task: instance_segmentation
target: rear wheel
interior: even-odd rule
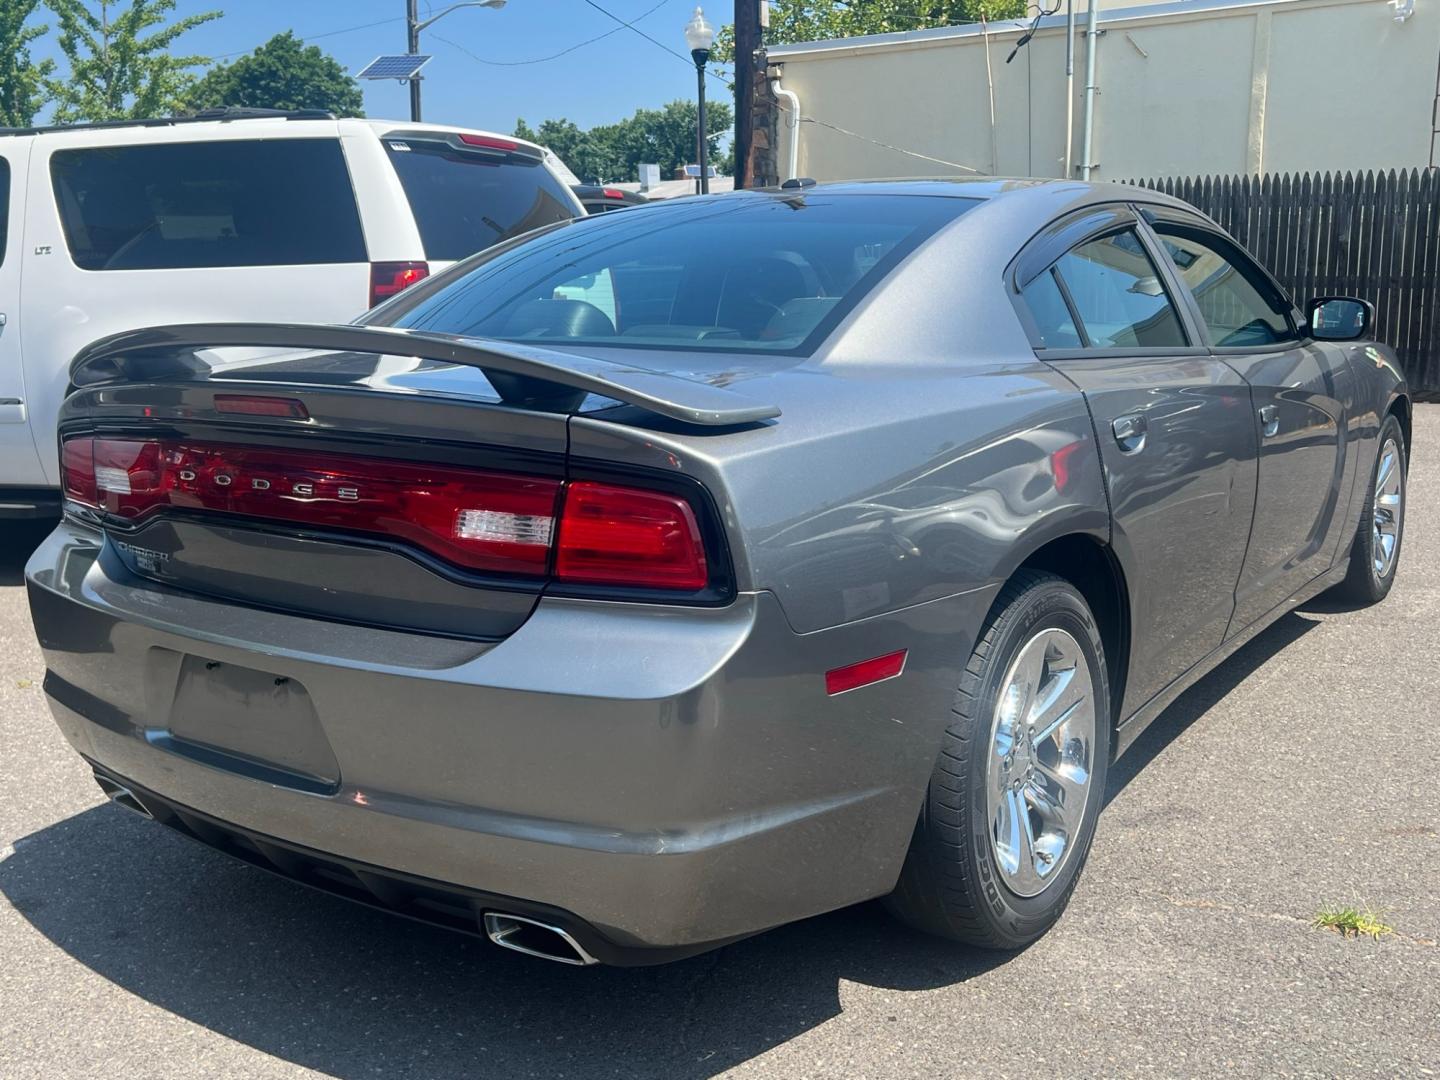
[[[1332,591],[1338,599],[1361,605],[1369,605],[1383,600],[1393,586],[1403,539],[1407,465],[1404,435],[1398,420],[1392,415],[1387,417],[1381,429],[1379,440],[1380,446],[1357,533],[1352,546],[1347,577]]]
[[[1022,571],[1001,591],[963,675],[945,739],[897,888],[887,902],[895,914],[920,929],[983,947],[1012,950],[1027,945],[1048,930],[1065,908],[1087,855],[1101,804],[1110,746],[1109,698],[1101,641],[1095,621],[1081,594],[1066,581],[1048,573]]]

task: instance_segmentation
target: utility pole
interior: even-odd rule
[[[420,51],[420,13],[419,0],[405,0],[405,51],[413,56]],[[416,75],[410,81],[410,123],[415,124],[420,123],[420,76]]]
[[[735,116],[734,149],[736,189],[751,187],[754,182],[752,154],[753,132],[753,118],[758,70],[757,57],[762,45],[761,6],[768,0],[735,0],[734,8]]]

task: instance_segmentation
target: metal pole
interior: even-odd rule
[[[1089,0],[1086,27],[1086,79],[1082,131],[1082,146],[1081,179],[1089,182],[1094,165],[1093,158],[1093,136],[1096,87],[1096,56],[1098,44],[1098,0]]]
[[[706,118],[705,81],[705,67],[703,59],[696,59],[696,66],[698,83],[697,154],[700,174],[699,179],[700,194],[709,194],[708,173],[708,146]]]
[[[418,4],[418,0],[407,0],[407,52],[412,55],[419,53]],[[409,80],[409,88],[411,121],[418,123],[422,120],[420,79],[418,74]]]
[[[1072,156],[1073,152],[1074,100],[1074,41],[1076,25],[1075,21],[1074,0],[1066,0],[1066,59],[1065,63],[1066,85],[1065,119],[1064,176],[1068,179],[1073,177],[1073,169]]]

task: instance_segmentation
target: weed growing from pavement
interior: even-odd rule
[[[1311,924],[1313,928],[1334,930],[1344,936],[1367,936],[1377,941],[1382,936],[1394,933],[1394,929],[1380,920],[1380,915],[1368,906],[1359,907],[1353,906],[1325,905],[1313,918]]]

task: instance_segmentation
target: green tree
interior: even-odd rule
[[[324,109],[341,116],[363,117],[363,97],[358,83],[334,59],[316,46],[305,46],[290,30],[273,37],[250,54],[230,64],[213,67],[187,94],[188,105],[195,110],[225,106],[286,109]]]
[[[116,0],[46,0],[60,21],[58,43],[70,66],[67,78],[46,83],[57,102],[56,123],[137,119],[169,115],[181,110],[195,79],[192,69],[208,64],[208,57],[171,54],[171,48],[180,36],[199,25],[221,17],[219,10],[192,15],[164,25],[166,17],[176,6],[177,0],[131,0],[123,5]]]
[[[766,33],[767,43],[782,44],[859,36],[1021,17],[1026,12],[1026,0],[775,0],[771,7],[769,29]],[[718,36],[713,58],[717,63],[730,64],[734,59],[733,26],[726,25]]]
[[[638,179],[639,163],[657,163],[666,178],[672,177],[679,167],[695,161],[696,104],[688,101],[673,101],[658,109],[642,109],[620,121],[583,130],[567,119],[547,120],[533,129],[522,119],[517,122],[515,135],[548,147],[586,182],[597,183]],[[710,162],[722,173],[729,170],[730,152],[721,153],[717,143],[733,127],[733,109],[723,101],[707,104],[707,126]]]
[[[32,125],[36,114],[49,97],[45,82],[53,72],[54,62],[48,59],[37,63],[30,58],[29,43],[49,32],[46,25],[25,25],[38,6],[40,0],[0,0],[0,126],[23,127]]]

